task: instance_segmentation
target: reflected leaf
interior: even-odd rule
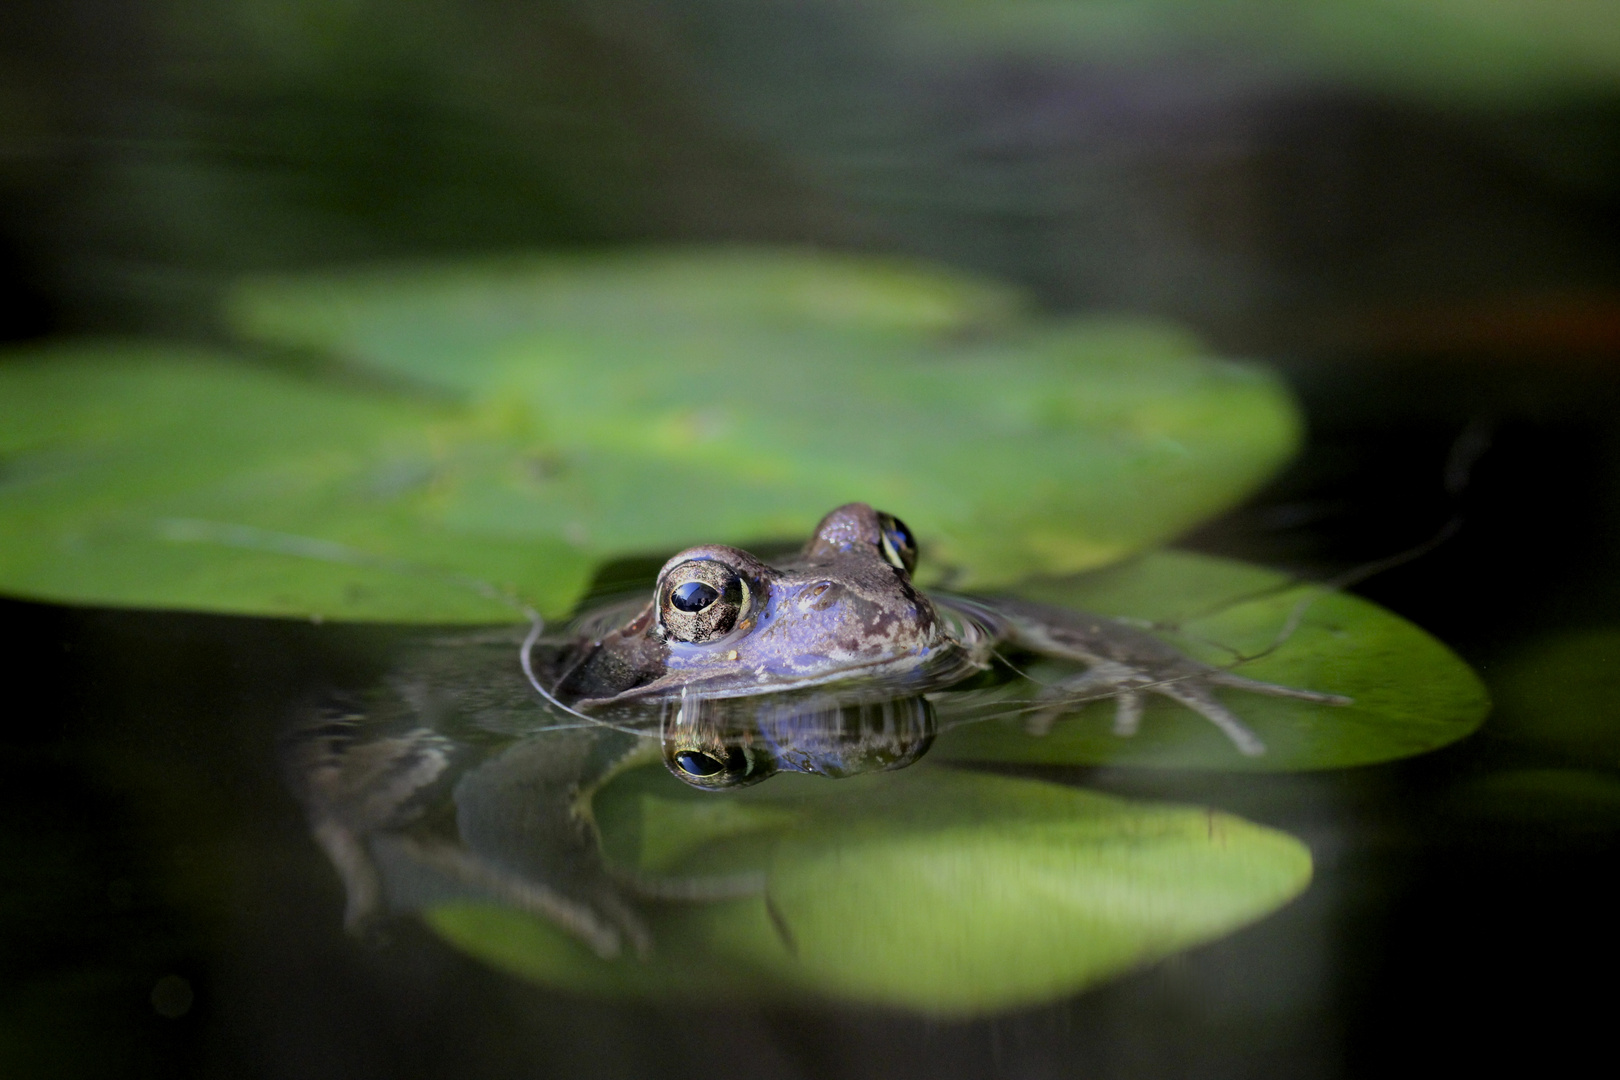
[[[928,573],[954,570],[958,584],[984,585],[1098,566],[1168,537],[1245,495],[1291,452],[1299,431],[1293,406],[1279,384],[1253,369],[1207,359],[1182,334],[1151,324],[1100,322],[1053,325],[1018,319],[1016,298],[994,287],[901,263],[783,252],[722,251],[541,257],[452,267],[402,268],[255,282],[238,289],[228,309],[237,331],[255,340],[317,351],[452,394],[521,423],[578,474],[592,551],[662,552],[694,542],[803,536],[827,508],[856,498],[895,510],[923,535]],[[522,518],[518,491],[494,481],[453,493],[451,513],[492,526]]]
[[[508,909],[460,902],[429,910],[429,923],[455,945],[505,970],[548,984],[613,995],[705,997],[810,995],[950,1015],[971,1015],[1049,1000],[1253,922],[1299,894],[1310,878],[1310,853],[1290,836],[1214,811],[1121,799],[1030,780],[979,775],[923,765],[901,773],[862,776],[834,783],[795,776],[722,798],[684,788],[659,768],[636,770],[610,785],[595,801],[605,849],[625,870],[671,879],[765,870],[766,897],[662,907],[652,921],[656,949],[649,961],[603,961],[553,925]]]
[[[1246,758],[1207,720],[1179,705],[1151,696],[1138,734],[1127,738],[1112,734],[1113,700],[1096,701],[1061,719],[1044,736],[1025,733],[1022,714],[989,699],[967,706],[938,706],[948,727],[932,749],[936,756],[965,760],[1075,765],[1096,764],[1275,771],[1342,767],[1403,758],[1435,749],[1475,731],[1490,706],[1484,687],[1466,664],[1422,630],[1364,599],[1293,581],[1283,574],[1240,563],[1186,552],[1156,552],[1099,572],[1023,590],[1043,602],[1146,623],[1186,654],[1258,681],[1348,696],[1350,705],[1328,705],[1222,688],[1219,697],[1266,745],[1265,754]],[[1029,672],[1037,680],[1056,675],[1038,666]],[[997,718],[963,723],[978,713]]]

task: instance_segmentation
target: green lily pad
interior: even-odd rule
[[[565,348],[571,336],[603,336],[609,346],[656,345],[666,333],[808,332],[868,340],[981,332],[1016,322],[1023,314],[1024,302],[1015,290],[917,263],[888,259],[766,249],[638,250],[583,254],[513,256],[458,264],[435,263],[254,279],[241,283],[226,300],[228,324],[246,338],[340,354],[439,386],[462,390],[483,386],[508,359],[502,352],[536,334]]]
[[[1263,682],[1348,696],[1352,705],[1327,705],[1222,688],[1218,696],[1267,745],[1264,755],[1245,757],[1205,718],[1164,698],[1151,697],[1138,734],[1127,738],[1112,734],[1113,701],[1096,701],[1063,718],[1044,736],[1025,733],[1021,716],[959,724],[942,734],[930,753],[945,758],[982,761],[1278,771],[1342,767],[1404,758],[1436,749],[1474,732],[1490,708],[1486,690],[1473,671],[1447,648],[1414,625],[1363,599],[1294,580],[1283,574],[1232,561],[1182,552],[1155,552],[1096,573],[1018,590],[1044,603],[1090,611],[1148,625],[1187,654]]]
[[[657,766],[632,773],[609,786],[596,800],[606,851],[623,866],[651,876],[764,870],[766,895],[722,902],[663,906],[654,913],[655,953],[647,960],[602,961],[567,935],[528,915],[489,905],[455,904],[429,910],[428,923],[458,947],[500,968],[543,983],[608,995],[689,999],[816,997],[962,1017],[1055,999],[1187,947],[1220,937],[1273,911],[1303,890],[1312,874],[1308,849],[1289,836],[1216,811],[1122,799],[1031,780],[980,775],[924,765],[907,771],[838,781],[792,776],[722,799],[682,787]]]
[[[702,251],[546,257],[453,267],[405,268],[250,282],[227,305],[234,328],[249,339],[335,356],[522,419],[566,473],[601,458],[627,464],[623,473],[606,470],[581,491],[592,551],[660,552],[697,542],[803,536],[832,505],[860,499],[901,514],[922,535],[929,573],[953,572],[957,584],[986,585],[1098,566],[1165,539],[1244,496],[1290,454],[1300,433],[1294,406],[1277,381],[1254,369],[1207,358],[1185,336],[1159,326],[1113,322],[1047,324],[1018,319],[1016,299],[1002,289],[898,263],[788,252]],[[470,520],[511,518],[522,496],[509,482],[460,491],[455,510]],[[706,482],[678,483],[684,470]]]
[[[1241,497],[1289,453],[1298,432],[1292,403],[1274,380],[1251,369],[1203,358],[1179,335],[1143,325],[1028,327],[1004,291],[926,271],[851,260],[737,253],[539,260],[512,266],[286,282],[240,293],[235,308],[245,329],[301,347],[315,345],[392,377],[358,381],[338,363],[295,374],[162,345],[71,345],[15,352],[0,368],[0,590],[41,599],[246,613],[439,622],[512,620],[525,603],[552,617],[569,610],[602,560],[671,552],[694,543],[803,537],[828,508],[857,498],[893,509],[921,531],[932,571],[972,585],[1098,565],[1161,539]]]
[[[548,611],[565,611],[590,578],[592,560],[554,535],[461,529],[443,513],[437,486],[469,464],[517,457],[513,444],[474,416],[404,398],[323,385],[172,346],[107,344],[56,347],[0,364],[0,588],[14,595],[51,600],[243,613],[385,620],[496,621],[515,618],[513,605],[486,594],[510,591]]]

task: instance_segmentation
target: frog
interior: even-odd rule
[[[914,583],[919,543],[895,515],[855,501],[828,512],[799,551],[770,562],[733,545],[707,544],[686,549],[664,562],[647,594],[593,607],[558,634],[547,635],[538,617],[526,635],[500,630],[428,639],[362,698],[310,710],[287,742],[288,778],[346,891],[346,924],[363,929],[389,910],[413,910],[464,897],[516,907],[560,926],[604,958],[651,952],[646,904],[703,901],[761,890],[757,877],[646,879],[605,859],[591,806],[596,792],[627,769],[657,761],[689,788],[719,793],[756,784],[784,771],[838,778],[910,767],[926,753],[939,730],[938,707],[956,688],[981,684],[1022,655],[1063,661],[1080,669],[1038,689],[1025,726],[1039,736],[1085,701],[1112,698],[1114,734],[1127,738],[1139,732],[1148,695],[1165,697],[1213,723],[1240,756],[1262,756],[1266,746],[1216,694],[1230,689],[1331,705],[1350,703],[1344,695],[1261,682],[1191,658],[1142,628],[1115,619],[1017,598],[928,593]]]
[[[1348,704],[1343,696],[1259,681],[1191,659],[1146,631],[1115,619],[1008,597],[988,599],[926,594],[912,583],[919,553],[914,534],[897,516],[852,502],[828,512],[797,556],[770,565],[736,546],[706,545],[682,551],[662,566],[651,597],[620,625],[597,618],[562,655],[551,694],[579,710],[599,710],[641,702],[748,697],[854,682],[925,694],[961,683],[1010,654],[1031,654],[1085,665],[1081,673],[1043,688],[1028,728],[1041,735],[1075,702],[1109,696],[1117,702],[1113,730],[1124,738],[1138,732],[1147,694],[1166,696],[1212,722],[1245,757],[1265,754],[1265,745],[1213,692],[1223,687],[1326,704]],[[675,741],[667,747],[666,762],[683,781],[710,788],[756,782],[772,772],[768,764],[729,760]]]

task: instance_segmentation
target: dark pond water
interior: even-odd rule
[[[503,1076],[1349,1076],[1431,1068],[1453,1073],[1517,1056],[1550,1063],[1600,1041],[1613,995],[1591,989],[1617,961],[1610,875],[1620,831],[1620,564],[1615,557],[1616,387],[1606,372],[1389,363],[1293,372],[1315,428],[1307,453],[1257,500],[1185,539],[1189,548],[1327,575],[1421,545],[1457,516],[1463,524],[1442,546],[1360,584],[1357,591],[1429,629],[1482,673],[1498,706],[1479,732],[1444,749],[1391,764],[1274,774],[1139,768],[987,766],[978,771],[1133,799],[1210,807],[1294,837],[1308,847],[1315,873],[1303,895],[1255,923],[1056,999],[957,1018],[814,997],[708,999],[694,992],[628,1001],[541,987],[485,966],[411,918],[386,919],[358,937],[343,930],[344,888],[312,837],[283,769],[288,720],[335,686],[368,686],[384,668],[398,632],[284,621],[72,609],[8,602],[0,612],[7,700],[0,822],[6,932],[0,1049],[11,1075]],[[1478,453],[1466,485],[1447,493],[1446,462]]]
[[[1218,556],[1348,586],[1302,622],[1320,659],[1274,678],[1325,691],[1354,668],[1356,704],[1280,713],[1278,700],[1221,691],[1269,749],[1247,760],[1211,725],[1159,702],[1132,740],[1114,739],[1105,702],[1042,737],[934,711],[887,715],[898,733],[865,756],[918,762],[837,781],[791,774],[724,796],[689,790],[655,762],[614,779],[593,803],[603,843],[562,844],[571,779],[481,769],[522,756],[536,705],[506,729],[425,698],[374,730],[322,712],[382,687],[423,630],[0,602],[0,1077],[627,1077],[1318,1078],[1566,1072],[1611,1058],[1617,931],[1612,868],[1620,841],[1620,262],[1620,99],[1603,5],[1236,4],[997,5],[1084,12],[1074,54],[1037,21],[1009,40],[973,18],[902,28],[879,10],[965,12],[979,5],[871,2],[423,0],[412,3],[0,3],[0,342],[100,333],[206,341],[312,384],[331,342],[248,334],[219,315],[220,287],[242,275],[484,253],[704,241],[918,257],[1027,288],[1039,317],[1091,312],[1169,319],[1224,356],[1272,359],[1301,401],[1309,432],[1301,455],[1259,495],[1153,557],[1208,585]],[[1424,628],[1481,676],[1494,708],[1405,741],[1389,738],[1357,596]],[[403,796],[361,862],[352,832],[325,830],[296,732],[318,715],[406,749],[339,793],[350,810]],[[806,353],[826,424],[801,423],[818,482],[829,440],[861,467],[885,454],[827,362],[865,363],[831,337]],[[611,942],[475,857],[539,835],[593,913],[626,904]],[[1425,684],[1415,635],[1379,639],[1403,703],[1457,689]],[[687,354],[750,378],[789,337]],[[603,323],[657,338],[641,377],[679,372],[637,302]],[[473,844],[457,814],[490,793],[509,834]],[[882,432],[906,451],[977,403]],[[569,457],[524,447],[525,481],[568,476]],[[669,482],[663,510],[702,515],[713,505]],[[372,479],[395,494],[431,475],[408,463]],[[913,377],[882,382],[893,402],[928,399]],[[987,460],[971,449],[929,470],[956,477]],[[693,436],[724,435],[723,412],[689,414]],[[980,468],[980,494],[1033,473]],[[399,390],[387,365],[348,379]],[[835,737],[804,759],[853,761]],[[989,348],[970,319],[950,347]],[[214,443],[169,446],[177,470]],[[197,541],[212,521],[185,519],[172,539]],[[370,870],[396,911],[363,901]],[[347,434],[332,421],[267,431]],[[624,900],[633,886],[694,897]],[[641,476],[609,474],[627,504]],[[630,412],[605,417],[612,452]],[[1105,576],[1074,594],[1119,594]],[[636,501],[620,525],[660,513]],[[87,404],[71,379],[57,404]]]

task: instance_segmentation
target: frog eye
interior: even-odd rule
[[[667,633],[676,640],[696,644],[706,643],[729,634],[748,609],[750,594],[746,583],[733,569],[713,559],[696,559],[675,566],[666,574],[662,584],[659,611],[660,621]]]
[[[914,571],[917,561],[917,550],[912,532],[901,520],[891,514],[879,512],[877,516],[880,532],[879,546],[886,560],[892,565],[909,575]]]
[[[751,785],[769,776],[774,768],[756,768],[756,762],[752,753],[741,745],[705,745],[701,747],[688,745],[684,747],[672,747],[666,750],[666,763],[674,775],[691,786],[708,790],[714,790]]]

